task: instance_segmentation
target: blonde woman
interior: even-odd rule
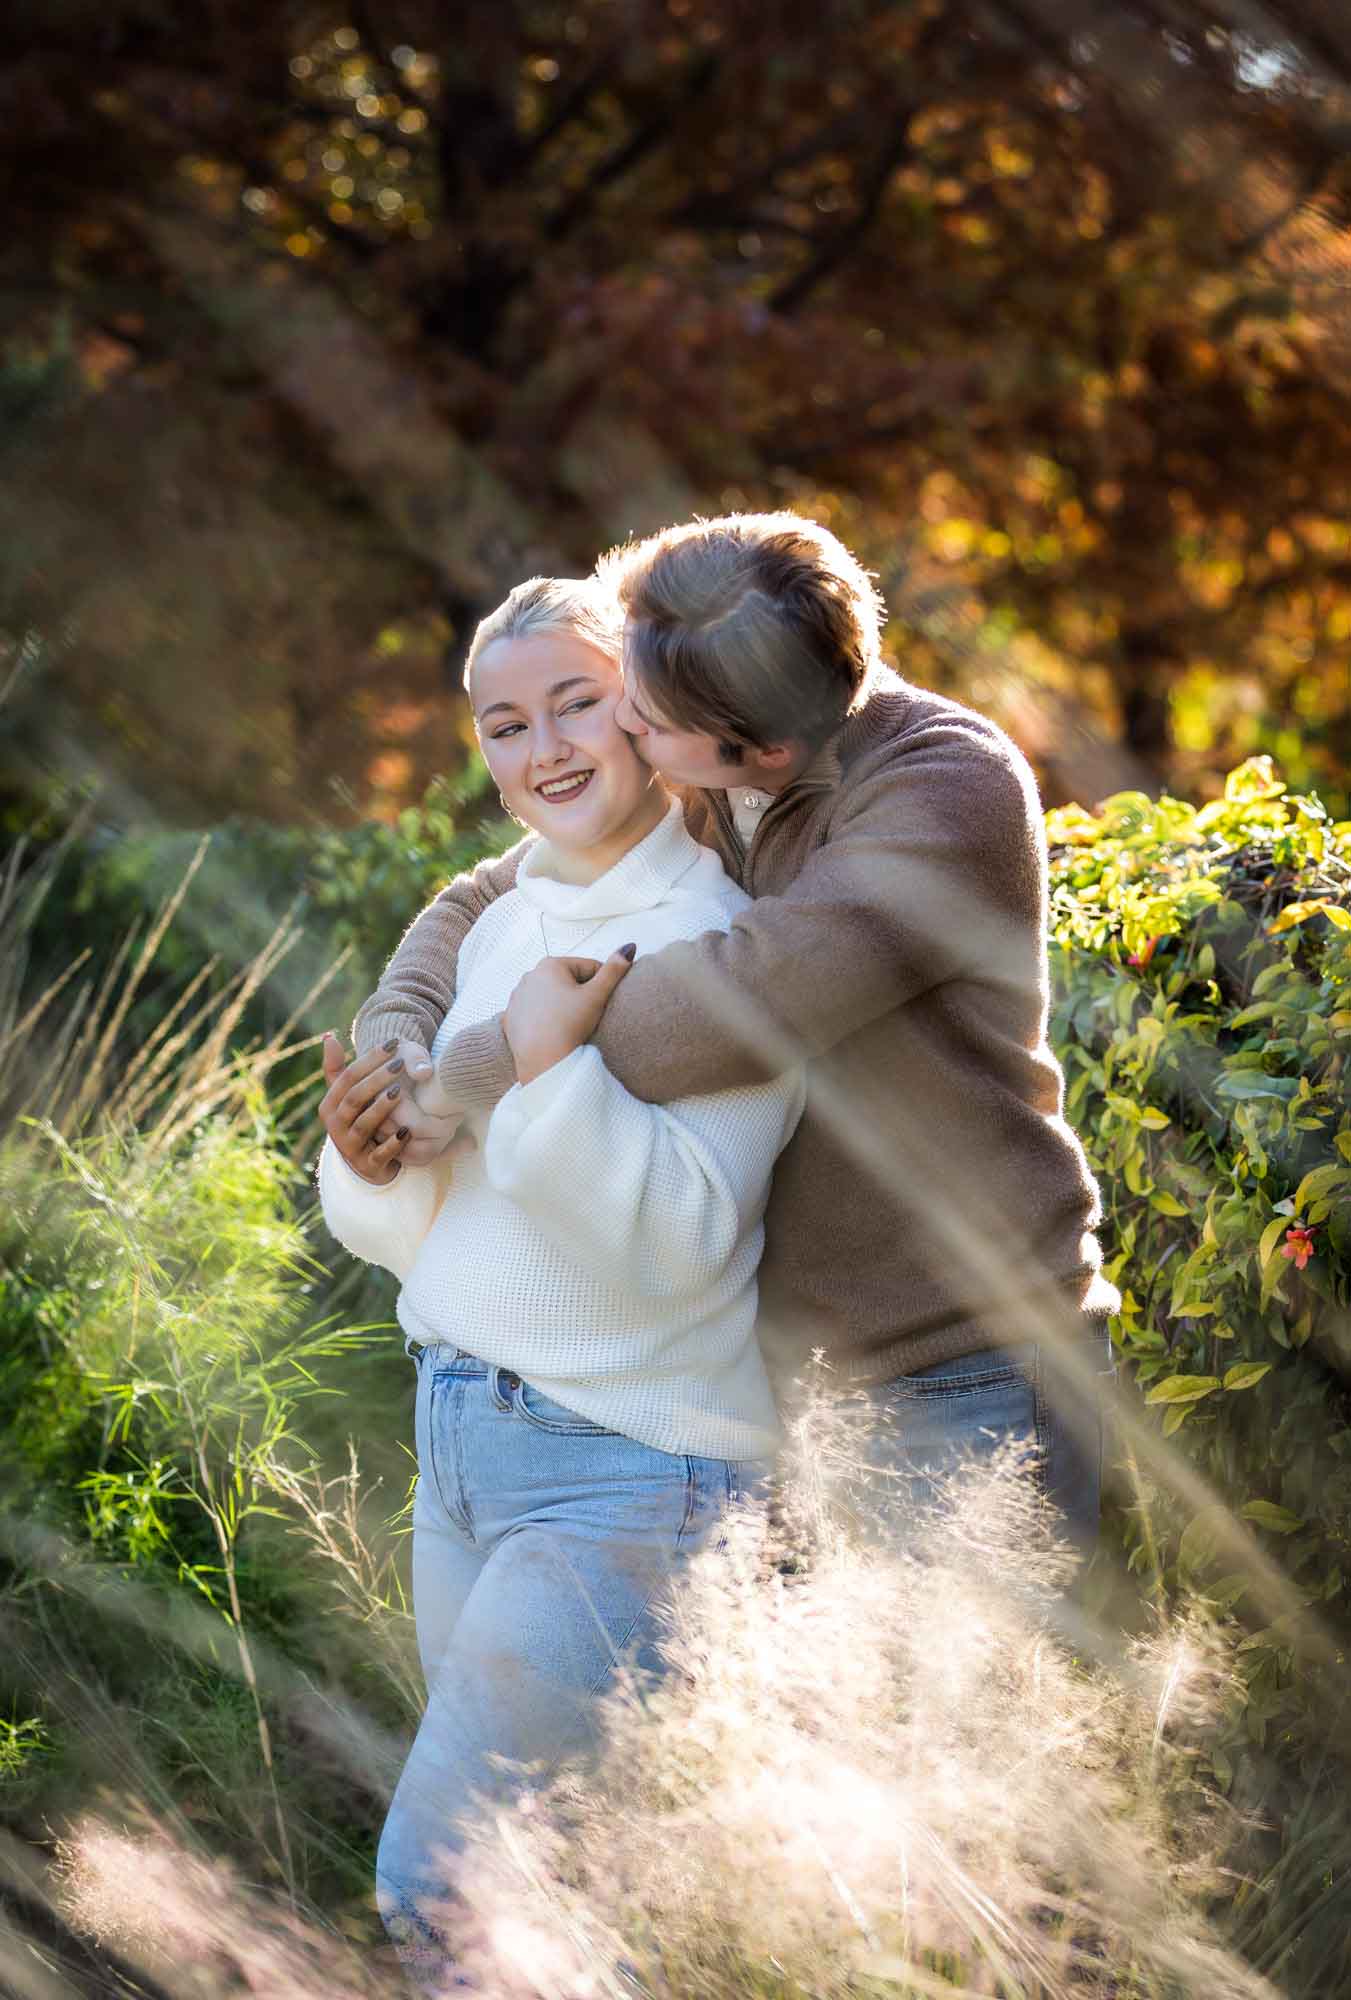
[[[517,1081],[475,1132],[478,1148],[447,1166],[410,1164],[399,1115],[410,1085],[399,1050],[382,1048],[347,1070],[331,1046],[320,1186],[328,1226],[347,1247],[402,1279],[397,1312],[418,1371],[413,1590],[429,1703],[389,1812],[376,1871],[382,1914],[414,1977],[432,1992],[451,1974],[439,1910],[453,1896],[458,1822],[477,1794],[490,1794],[524,1765],[547,1768],[587,1739],[597,1696],[623,1653],[650,1667],[655,1607],[675,1567],[709,1538],[776,1445],[775,1407],[754,1335],[756,1280],[772,1166],[802,1110],[799,1075],[651,1106],[633,1097],[557,1019],[556,981],[591,972],[613,987],[637,953],[730,926],[749,900],[701,845],[618,724],[620,611],[598,583],[536,579],[517,588],[476,633],[466,678],[483,753],[508,809],[530,830],[513,889],[493,902],[463,940],[451,1004],[432,1047],[504,1011]]]

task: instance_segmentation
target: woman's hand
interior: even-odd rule
[[[393,1180],[400,1170],[402,1152],[410,1131],[402,1115],[407,1058],[398,1053],[399,1045],[393,1041],[349,1065],[337,1036],[330,1031],[323,1039],[323,1072],[328,1088],[317,1113],[337,1150],[359,1176],[380,1186]]]
[[[550,957],[543,960],[517,983],[504,1015],[504,1031],[514,1059],[518,1082],[526,1084],[584,1044],[594,1032],[615,989],[630,968],[636,947],[624,946],[602,962],[587,958]]]

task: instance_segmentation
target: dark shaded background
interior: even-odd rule
[[[0,638],[10,822],[93,781],[115,823],[386,818],[466,754],[457,665],[474,618],[536,567],[586,568],[601,545],[699,509],[788,504],[829,520],[881,573],[898,664],[998,716],[1035,758],[1050,802],[1136,785],[1210,796],[1224,768],[1259,750],[1345,813],[1351,702],[1351,20],[1336,0],[1100,0],[596,0],[456,6],[397,0],[334,8],[227,0],[29,0],[12,15],[0,61],[0,142],[11,173],[0,259]]]

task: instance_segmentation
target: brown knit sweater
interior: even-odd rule
[[[808,1111],[774,1173],[761,1275],[761,1340],[780,1375],[820,1347],[841,1376],[874,1382],[1038,1333],[1071,1314],[1099,1318],[1119,1303],[1100,1271],[1097,1192],[1080,1145],[1062,1117],[1062,1075],[1047,1042],[1046,863],[1035,779],[1018,751],[989,720],[879,670],[836,740],[765,811],[747,854],[742,852],[725,793],[692,794],[686,820],[757,900],[727,932],[668,947],[635,965],[614,994],[595,1039],[611,1071],[639,1099],[659,1103],[761,1080],[792,1060],[808,1060]],[[415,921],[354,1024],[360,1052],[395,1034],[429,1043],[453,996],[458,946],[478,913],[513,884],[521,847],[453,882]],[[440,1080],[466,1110],[487,1111],[516,1079],[499,1021],[457,1036],[441,1058]]]

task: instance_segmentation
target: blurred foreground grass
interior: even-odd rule
[[[1075,1610],[1049,1614],[1058,1557],[1017,1480],[957,1489],[931,1544],[903,1561],[876,1546],[877,1495],[859,1489],[847,1404],[819,1399],[803,1423],[785,1508],[793,1562],[776,1564],[747,1528],[727,1562],[703,1564],[672,1621],[672,1678],[648,1708],[618,1691],[612,1753],[600,1771],[488,1826],[475,1850],[477,1918],[462,1947],[490,1993],[611,1993],[622,1960],[670,1996],[1003,1994],[1322,1996],[1345,1988],[1351,1831],[1344,1680],[1351,1451],[1347,1390],[1351,999],[1348,834],[1255,762],[1204,812],[1135,794],[1053,818],[1058,1037],[1075,1117],[1103,1176],[1128,1375],[1104,1551]],[[324,972],[287,982],[288,926],[273,924],[245,965],[210,966],[197,880],[174,885],[140,931],[35,984],[24,969],[35,936],[53,951],[52,887],[70,864],[58,845],[12,855],[0,885],[0,1499],[0,1796],[10,1840],[0,1857],[0,1987],[27,1995],[397,1992],[371,1901],[373,1844],[421,1695],[400,1551],[412,1470],[410,1392],[384,1289],[349,1266],[333,1277],[311,1223],[312,1071]],[[463,862],[475,840],[446,816],[418,866]],[[352,911],[371,882],[353,866]]]

